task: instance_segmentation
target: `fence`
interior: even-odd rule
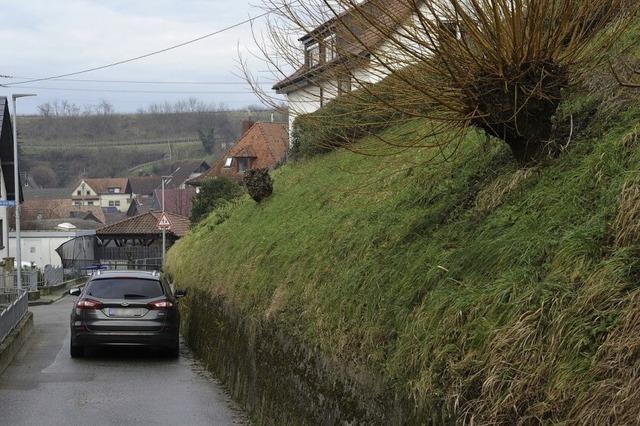
[[[47,264],[43,271],[43,284],[46,286],[54,286],[60,284],[64,281],[64,271],[62,267],[53,267]]]
[[[162,258],[147,258],[143,259],[138,259],[127,261],[111,260],[102,262],[100,266],[104,269],[109,270],[136,270],[153,271],[157,271],[161,270],[162,264]]]
[[[37,269],[33,269],[31,270],[22,270],[22,288],[31,291],[36,291],[39,285],[44,284],[39,281],[39,274]],[[17,271],[0,274],[0,292],[14,291],[17,290]]]
[[[154,245],[150,246],[132,246],[114,247],[110,246],[106,247],[100,246],[95,249],[95,258],[98,259],[104,263],[108,261],[116,261],[121,262],[131,260],[140,260],[160,258],[162,257],[162,249],[161,245]]]
[[[2,343],[5,339],[22,319],[26,313],[28,308],[28,295],[26,291],[22,290],[23,291],[0,292],[0,343]]]

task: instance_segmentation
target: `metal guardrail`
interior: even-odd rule
[[[0,344],[9,335],[26,314],[28,309],[28,296],[27,291],[22,290],[21,292],[0,293]]]

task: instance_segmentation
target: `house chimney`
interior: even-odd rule
[[[244,120],[242,123],[242,134],[244,134],[256,123],[252,120]]]

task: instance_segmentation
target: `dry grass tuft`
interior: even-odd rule
[[[496,179],[479,193],[476,199],[475,206],[477,210],[484,213],[492,211],[503,203],[507,195],[517,188],[532,175],[537,171],[536,167],[525,168],[520,169],[511,174],[501,176]]]
[[[625,425],[638,424],[640,420],[638,409],[640,405],[640,365],[637,360],[640,353],[640,291],[636,291],[629,297],[629,301],[624,314],[616,328],[609,333],[606,340],[598,351],[593,369],[596,379],[587,397],[577,405],[571,417],[577,419],[583,419],[580,424],[614,424]]]
[[[613,224],[613,229],[615,233],[615,243],[616,247],[621,247],[630,245],[640,240],[640,176],[635,176],[625,182],[619,200],[618,214]]]
[[[274,318],[282,311],[286,308],[287,304],[288,294],[287,287],[287,283],[281,283],[275,290],[272,297],[269,305],[265,312],[265,318],[269,320]]]
[[[621,140],[621,145],[629,150],[638,146],[638,142],[640,135],[640,126],[636,126],[633,130],[626,134]]]

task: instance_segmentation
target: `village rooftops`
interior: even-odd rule
[[[197,177],[210,170],[210,166],[206,161],[200,160],[182,160],[172,164],[170,173],[172,178],[165,185],[166,188],[175,188],[180,187],[190,180]]]
[[[161,187],[161,176],[137,176],[135,177],[130,177],[129,181],[132,193],[137,196],[144,195],[151,196],[155,190]]]
[[[105,216],[102,210],[99,206],[74,206],[70,199],[57,199],[53,200],[26,200],[21,205],[21,223],[23,229],[54,229],[57,224],[64,222],[72,223],[79,229],[95,229],[104,225],[105,221]],[[10,226],[14,227],[15,221],[15,208],[10,209]]]
[[[190,185],[184,188],[173,188],[165,189],[164,193],[165,205],[165,211],[175,214],[189,217],[191,214],[193,204],[193,200],[196,195],[196,189]],[[155,190],[152,202],[155,211],[161,209],[162,205],[162,190]]]

